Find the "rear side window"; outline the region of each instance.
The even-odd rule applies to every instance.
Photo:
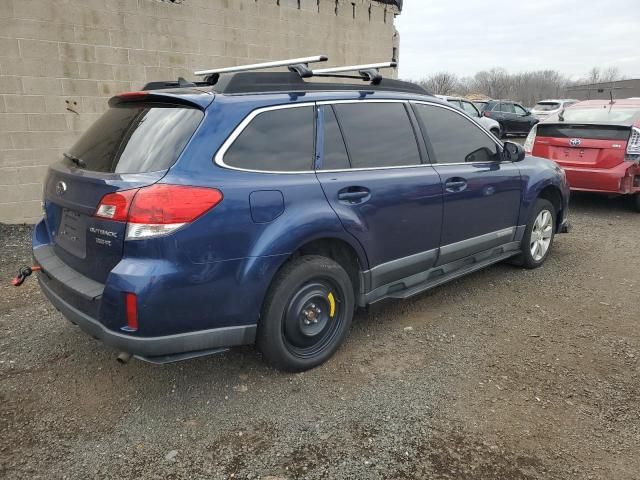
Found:
[[[314,143],[314,107],[295,107],[268,111],[258,114],[240,134],[224,155],[224,163],[229,166],[251,170],[268,171],[308,171],[313,169]]]
[[[561,104],[554,102],[540,102],[535,105],[534,109],[538,111],[552,111],[560,108]],[[565,105],[569,105],[566,102]]]
[[[69,151],[69,156],[77,158],[81,167],[91,171],[111,173],[141,173],[168,169],[173,165],[203,118],[203,112],[197,109],[178,106],[151,104],[138,104],[126,103],[112,107],[95,122]]]
[[[434,151],[437,163],[469,163],[499,161],[498,148],[495,142],[491,140],[483,130],[461,115],[445,108],[418,104],[416,108],[417,115],[421,122]]]
[[[416,137],[403,103],[363,103],[361,104],[335,104],[334,108],[344,136],[352,168],[368,168],[417,165],[421,163]]]
[[[326,106],[324,109],[324,142],[322,166],[322,170],[348,169],[350,166],[348,156],[343,138],[334,112],[332,106]]]

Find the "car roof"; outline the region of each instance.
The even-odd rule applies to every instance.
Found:
[[[445,100],[451,100],[464,101],[473,103],[473,101],[465,98],[463,97],[446,95],[442,95],[436,94],[435,97]]]
[[[611,103],[611,100],[589,100],[581,101],[568,107],[573,109],[578,108],[600,108],[604,106],[609,106],[612,108],[640,107],[640,98],[630,98],[626,99],[614,99],[613,103]]]
[[[543,99],[545,100],[540,100],[536,103],[554,102],[552,103],[569,102],[577,102],[580,100],[574,99]]]

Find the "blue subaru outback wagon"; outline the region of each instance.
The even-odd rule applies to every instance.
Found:
[[[208,72],[204,82],[154,82],[143,91],[120,94],[109,101],[110,108],[49,171],[44,190],[44,219],[34,228],[33,247],[41,288],[52,304],[81,329],[127,355],[159,363],[214,353],[232,346],[255,343],[269,364],[290,372],[309,369],[327,360],[346,338],[355,309],[389,298],[406,298],[482,268],[507,259],[527,268],[538,268],[548,256],[556,233],[566,231],[569,193],[564,174],[552,161],[526,156],[519,145],[500,142],[473,119],[411,83],[381,78],[377,69],[354,66],[352,75],[339,74],[346,69],[312,71],[304,61],[284,72],[239,71],[232,73]],[[331,75],[354,78],[351,83],[329,83],[310,78]]]

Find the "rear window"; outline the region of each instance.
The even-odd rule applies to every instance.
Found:
[[[534,106],[534,110],[539,111],[552,111],[557,109],[560,108],[560,104],[555,102],[539,102]]]
[[[537,135],[541,137],[564,138],[575,138],[605,140],[628,140],[630,133],[630,127],[611,125],[571,125],[539,123],[537,129]]]
[[[173,165],[203,118],[203,112],[197,109],[169,105],[126,103],[110,108],[87,130],[69,151],[68,157],[75,158],[82,168],[92,171],[110,173],[141,173],[168,169]],[[72,161],[67,157],[66,162]]]
[[[224,164],[234,167],[251,170],[279,172],[307,171],[312,170],[314,153],[314,112],[313,107],[296,107],[266,111],[257,115],[238,137],[224,155]]]
[[[621,108],[611,107],[607,105],[599,108],[587,108],[573,107],[565,110],[563,117],[565,123],[578,123],[582,122],[589,123],[614,124],[631,124],[640,119],[640,108]]]

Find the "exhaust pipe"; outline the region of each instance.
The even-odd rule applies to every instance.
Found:
[[[120,352],[116,359],[120,364],[127,364],[131,358],[132,356],[132,354],[125,352]]]

